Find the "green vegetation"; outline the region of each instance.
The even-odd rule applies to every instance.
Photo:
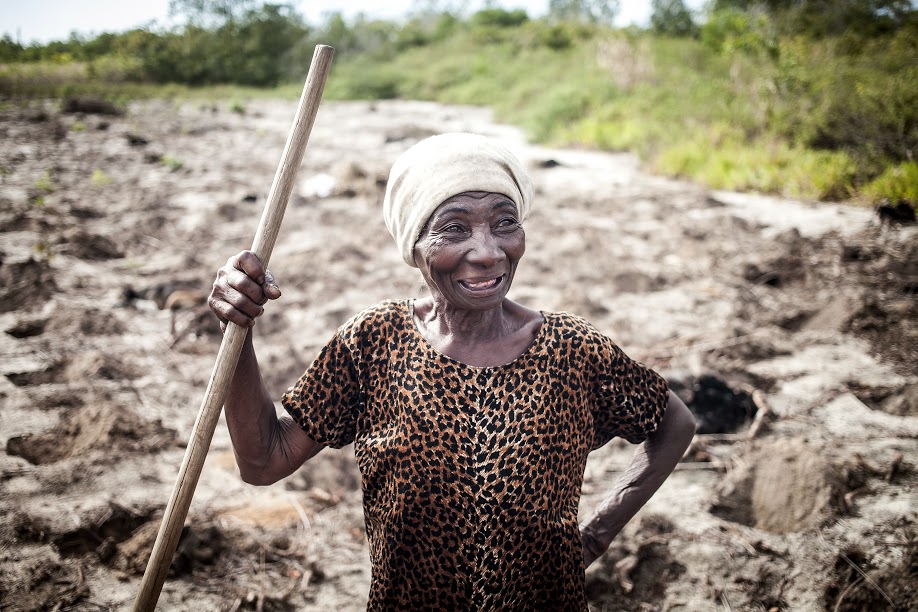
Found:
[[[668,175],[686,177],[719,188],[761,191],[808,199],[854,199],[874,203],[886,199],[918,205],[918,168],[914,159],[918,138],[918,9],[909,0],[716,0],[707,15],[692,14],[681,0],[654,0],[650,29],[615,29],[609,25],[617,3],[597,0],[552,0],[548,17],[533,20],[524,11],[487,8],[467,17],[441,10],[418,11],[401,23],[328,15],[323,24],[310,26],[287,5],[256,4],[254,0],[173,0],[173,7],[188,20],[182,28],[161,32],[140,30],[28,47],[0,39],[0,92],[12,97],[94,93],[127,98],[154,96],[203,98],[209,105],[245,114],[245,100],[269,94],[297,98],[315,42],[336,46],[337,57],[325,96],[340,99],[406,98],[492,106],[499,119],[520,125],[538,142],[637,152],[650,168]],[[182,161],[165,155],[163,164],[176,171]]]
[[[864,192],[875,200],[884,198],[894,201],[906,201],[913,204],[918,201],[918,163],[911,161],[897,166],[891,167],[876,179],[865,186]]]
[[[179,158],[166,154],[160,158],[160,163],[164,165],[171,172],[175,172],[182,168],[184,164],[183,160]]]
[[[230,102],[229,107],[228,106],[229,111],[237,114],[244,115],[246,111],[245,105],[241,100],[235,99]]]
[[[95,169],[91,177],[91,183],[93,187],[99,188],[103,188],[108,186],[112,184],[112,178],[103,171],[99,169]]]
[[[35,244],[34,249],[36,255],[40,260],[51,261],[54,257],[55,253],[52,245],[45,241],[40,241]]]
[[[51,193],[55,190],[50,170],[44,170],[40,176],[34,181],[34,188],[38,191],[46,194]]]

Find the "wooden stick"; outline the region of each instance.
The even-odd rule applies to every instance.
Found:
[[[222,408],[228,386],[234,372],[247,332],[245,328],[229,323],[227,327],[205,395],[170,499],[133,607],[135,612],[146,612],[154,610],[171,563],[184,523]],[[267,200],[266,206],[255,237],[252,250],[266,268],[276,241],[280,226],[315,118],[334,55],[334,48],[317,44],[291,130]]]

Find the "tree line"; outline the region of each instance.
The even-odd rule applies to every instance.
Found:
[[[6,34],[0,40],[0,63],[41,62],[96,62],[108,58],[120,58],[130,64],[129,78],[160,83],[170,82],[197,85],[223,83],[268,86],[300,78],[299,67],[308,63],[315,42],[331,43],[345,57],[358,54],[392,55],[408,48],[439,42],[460,30],[474,30],[482,35],[524,26],[536,31],[536,38],[549,47],[562,48],[595,34],[596,29],[610,25],[620,6],[616,0],[550,0],[546,17],[532,21],[525,11],[490,7],[465,16],[455,3],[429,1],[416,3],[416,10],[402,22],[371,19],[362,15],[348,21],[339,13],[329,13],[322,24],[309,24],[290,4],[241,0],[171,0],[171,11],[185,23],[174,29],[139,28],[121,33],[103,33],[89,37],[73,33],[67,40],[25,45]],[[714,0],[707,14],[692,13],[681,0],[653,0],[649,30],[664,36],[705,38],[714,41],[729,36],[741,36],[760,27],[764,16],[771,36],[783,35],[880,37],[890,35],[915,22],[915,3],[909,0]]]

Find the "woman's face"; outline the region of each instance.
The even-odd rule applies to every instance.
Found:
[[[481,192],[470,192],[453,196],[441,204],[432,214],[414,247],[415,261],[436,300],[445,300],[455,308],[471,310],[485,310],[497,307],[501,304],[509,289],[519,260],[525,252],[525,235],[514,203],[504,195]]]

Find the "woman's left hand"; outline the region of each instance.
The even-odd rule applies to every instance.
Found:
[[[580,533],[583,551],[584,563],[584,569],[588,568],[592,563],[604,553],[605,549],[603,549],[599,543],[587,533],[586,533],[581,529]]]
[[[580,528],[585,568],[606,551],[613,540],[625,525],[643,506],[673,470],[690,443],[695,431],[694,417],[682,401],[670,391],[667,409],[659,428],[639,446],[627,468],[609,494]]]

